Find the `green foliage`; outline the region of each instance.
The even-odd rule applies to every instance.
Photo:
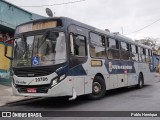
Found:
[[[138,43],[139,43],[152,47],[154,49],[160,48],[160,45],[158,45],[157,40],[159,40],[154,38],[148,37],[145,38],[137,40],[134,41]]]

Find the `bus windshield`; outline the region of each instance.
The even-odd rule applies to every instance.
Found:
[[[66,61],[66,45],[65,36],[63,32],[46,32],[48,33],[32,36],[24,36],[15,40],[14,47],[14,56],[13,65],[14,67],[33,66],[41,66],[58,64],[63,63]]]

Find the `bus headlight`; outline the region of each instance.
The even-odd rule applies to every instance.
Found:
[[[52,87],[56,85],[57,83],[58,85],[58,79],[54,79],[52,82]]]
[[[52,86],[51,84],[52,87],[56,85],[60,82],[65,79],[66,75],[65,74],[61,76],[56,78],[52,79]]]
[[[59,81],[63,81],[61,80],[65,79],[66,75],[65,74],[61,76],[60,75]]]

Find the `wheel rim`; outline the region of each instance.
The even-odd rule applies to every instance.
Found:
[[[98,82],[94,82],[93,85],[93,93],[96,94],[100,93],[101,91],[101,86]]]

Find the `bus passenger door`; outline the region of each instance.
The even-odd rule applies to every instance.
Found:
[[[70,25],[72,26],[69,26],[69,30],[70,34],[69,39],[69,48],[70,46],[69,53],[69,66],[72,72],[72,76],[74,77],[74,83],[73,85],[77,93],[77,95],[81,95],[85,93],[85,78],[87,74],[87,68],[82,64],[85,64],[87,61],[87,38],[85,34],[85,29],[78,27],[74,25]]]
[[[73,87],[75,88],[77,96],[78,95],[82,95],[85,93],[84,89],[85,91],[84,85],[84,81],[85,83],[84,78],[85,77],[78,76],[80,77],[77,76],[75,77],[74,78]]]
[[[83,66],[83,62],[84,64],[87,60],[86,53],[86,40],[84,36],[78,35],[72,33],[71,35],[70,33],[70,55],[69,64],[72,74],[71,74],[74,78],[74,82],[73,87],[75,88],[76,92],[77,95],[81,95],[85,93],[85,89],[84,87],[86,72],[85,68]]]

